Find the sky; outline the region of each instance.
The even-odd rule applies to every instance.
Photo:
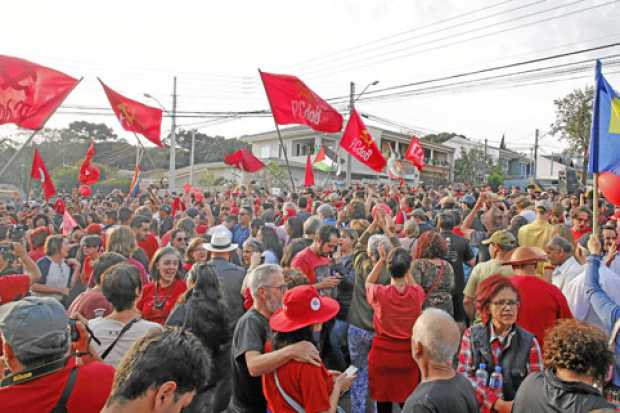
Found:
[[[509,147],[526,152],[533,143],[536,127],[544,135],[555,118],[553,100],[593,82],[593,70],[508,82],[436,90],[437,83],[425,84],[426,91],[397,99],[363,100],[384,88],[619,42],[620,0],[397,0],[233,1],[108,1],[104,2],[20,0],[5,8],[0,34],[4,42],[0,54],[24,58],[84,79],[47,124],[51,127],[62,127],[77,119],[106,123],[132,143],[133,135],[121,130],[115,117],[78,114],[80,107],[108,108],[108,103],[96,79],[97,75],[116,91],[145,103],[156,105],[143,96],[145,92],[157,97],[168,111],[172,106],[172,78],[177,75],[178,111],[238,111],[268,109],[268,104],[256,70],[296,75],[323,98],[348,96],[350,82],[354,81],[358,92],[374,80],[380,82],[356,103],[357,110],[429,133],[447,131],[498,144],[503,134]],[[217,124],[206,123],[208,119],[179,118],[177,124],[184,128],[196,127],[206,134],[233,137],[274,129],[272,118],[240,119]],[[483,75],[488,76],[540,67],[582,61],[585,68],[593,65],[591,58],[620,55],[620,46]],[[605,68],[610,83],[620,88],[620,59],[611,58]],[[541,153],[550,153],[566,146],[551,135],[541,139]],[[14,126],[0,126],[0,137],[14,133]],[[164,119],[163,134],[170,130],[170,119]],[[474,79],[469,76],[445,82],[458,82]]]

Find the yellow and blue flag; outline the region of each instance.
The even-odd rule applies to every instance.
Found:
[[[141,173],[140,166],[137,164],[135,167],[133,176],[129,191],[130,197],[135,198],[138,194],[140,190],[141,177]]]
[[[607,81],[601,71],[602,66],[600,60],[597,60],[596,67],[596,81],[592,120],[591,136],[589,152],[589,173],[600,173],[608,171],[620,176],[620,97]]]

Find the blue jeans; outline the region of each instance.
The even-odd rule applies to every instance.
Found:
[[[342,345],[346,343],[349,324],[342,320],[336,319],[329,333],[330,348],[332,352],[331,356],[334,366],[338,370],[343,371],[348,367],[345,354],[342,349]]]
[[[348,335],[348,345],[352,364],[358,368],[357,376],[350,389],[351,405],[351,413],[366,413],[366,404],[368,397],[368,356],[372,343],[374,337],[374,333],[349,324]],[[372,412],[376,411],[375,403],[373,401]]]

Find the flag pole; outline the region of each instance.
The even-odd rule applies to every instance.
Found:
[[[267,99],[269,103],[272,114],[272,118],[273,118],[279,141],[280,147],[284,154],[287,169],[291,184],[291,188],[293,192],[296,192],[295,185],[291,171],[287,153],[286,149],[284,145],[277,121],[273,115],[273,108],[272,103],[264,83],[261,71],[259,67],[258,72],[266,92]]]
[[[3,167],[0,171],[0,176],[3,176],[5,173],[16,159],[32,141],[33,139],[40,130],[42,130],[49,119],[55,112],[55,110],[50,113],[43,123],[39,129],[33,131],[33,132],[20,148],[15,152]],[[76,83],[66,94],[62,100],[59,104],[56,109],[65,101],[68,96],[77,86],[83,79],[82,76]]]
[[[597,238],[599,235],[599,206],[598,181],[597,183],[599,173],[593,173],[593,209],[592,213],[593,219],[593,235]]]
[[[146,150],[146,149],[136,133],[137,132],[133,132],[133,133],[136,138],[139,145],[142,149],[143,155],[146,155],[149,160],[149,161],[154,169],[156,168],[156,165],[149,153]],[[137,160],[138,158],[138,154],[136,158]],[[138,147],[137,150],[138,152]],[[141,156],[140,159],[142,158]]]
[[[33,179],[32,178],[32,173],[28,174],[28,179],[26,197],[26,202],[29,202],[32,188],[32,183]],[[33,153],[34,151],[34,143],[33,146]]]

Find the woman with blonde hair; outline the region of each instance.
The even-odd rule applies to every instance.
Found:
[[[140,274],[142,285],[146,285],[149,280],[144,266],[132,256],[138,247],[136,238],[132,229],[127,226],[118,226],[109,231],[106,241],[105,252],[114,252],[126,257],[129,264],[137,268]]]
[[[185,253],[184,261],[183,266],[184,271],[189,271],[194,264],[207,262],[209,259],[209,254],[204,245],[207,242],[202,238],[193,238],[190,242]]]

